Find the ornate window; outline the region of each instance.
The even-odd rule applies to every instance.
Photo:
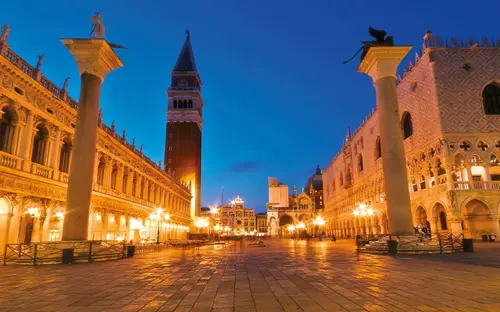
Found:
[[[14,142],[15,138],[16,131],[18,131],[17,126],[18,119],[17,115],[15,111],[5,107],[2,111],[2,117],[0,121],[0,150],[9,153],[13,153],[17,142]]]
[[[104,181],[105,167],[106,165],[104,157],[101,157],[99,160],[97,176],[97,184],[103,185]]]
[[[59,166],[59,171],[61,172],[68,173],[69,171],[70,155],[71,157],[72,145],[71,140],[68,138],[64,138],[60,153]]]
[[[484,111],[486,115],[496,114],[500,114],[500,85],[497,83],[491,83],[484,88],[482,94]]]
[[[132,196],[136,196],[137,179],[137,174],[134,173],[132,183]]]
[[[402,118],[401,126],[402,128],[403,135],[403,139],[405,139],[409,137],[413,134],[413,128],[411,114],[408,112],[404,112]]]
[[[36,134],[33,143],[32,162],[40,164],[45,165],[46,160],[46,156],[48,147],[49,135],[48,129],[43,125],[38,125],[36,129]]]
[[[380,158],[382,154],[381,147],[380,136],[378,136],[376,140],[375,151],[375,159],[379,159]]]
[[[118,168],[117,164],[114,164],[112,169],[111,176],[111,188],[115,190],[116,188],[117,182]]]
[[[127,193],[128,176],[129,174],[128,168],[125,168],[124,171],[122,181],[122,191],[123,193]]]
[[[358,158],[358,172],[362,172],[363,170],[363,158],[361,154],[360,154]]]

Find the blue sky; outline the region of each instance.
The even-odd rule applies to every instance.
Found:
[[[5,1],[0,10],[0,24],[9,23],[12,30],[8,43],[19,55],[35,65],[38,54],[46,54],[42,70],[54,83],[62,85],[65,77],[71,77],[69,92],[77,100],[80,84],[76,64],[59,39],[65,37],[87,37],[91,27],[89,18],[98,9],[102,14],[109,41],[126,46],[128,50],[118,52],[126,66],[107,76],[103,85],[101,103],[106,124],[116,119],[117,131],[126,128],[128,138],[136,137],[137,145],[144,144],[145,153],[157,162],[164,157],[166,92],[170,81],[169,76],[185,38],[185,29],[189,27],[197,65],[204,85],[202,92],[205,103],[203,135],[202,186],[203,205],[216,204],[220,199],[220,190],[223,185],[226,199],[241,194],[247,205],[263,212],[267,198],[267,176],[277,176],[281,182],[302,187],[317,165],[324,167],[340,148],[348,124],[354,129],[375,104],[374,90],[369,77],[356,72],[357,59],[348,65],[341,64],[359,48],[361,40],[369,40],[368,26],[387,30],[395,38],[396,44],[409,44],[415,47],[411,54],[419,50],[426,27],[441,37],[499,37],[498,18],[500,1],[488,0],[473,3],[469,1],[380,1],[375,6],[373,1],[293,0],[272,0],[236,1],[232,0],[150,1],[26,1]]]

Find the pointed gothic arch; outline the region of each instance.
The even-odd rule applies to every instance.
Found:
[[[401,121],[401,127],[403,135],[403,139],[405,139],[413,135],[413,127],[412,118],[410,112],[406,111],[405,111],[402,116]]]
[[[485,86],[482,92],[483,103],[484,113],[487,115],[493,115],[500,114],[500,84],[497,82],[492,82]]]

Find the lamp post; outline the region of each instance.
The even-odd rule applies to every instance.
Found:
[[[158,222],[157,223],[157,235],[156,244],[160,244],[160,224],[162,220],[168,221],[169,219],[170,221],[170,216],[168,213],[164,213],[162,208],[157,208],[154,213],[153,213],[149,216],[150,220]]]
[[[288,225],[288,230],[290,234],[290,237],[292,237],[293,233],[295,230],[295,226],[291,224]]]
[[[314,225],[318,226],[318,227],[320,231],[319,238],[320,242],[322,240],[321,233],[321,229],[322,227],[326,222],[323,217],[319,216],[317,216],[313,222]]]
[[[306,225],[302,222],[300,222],[294,227],[298,230],[299,234],[299,239],[301,236],[301,232],[299,231],[303,231],[306,227]]]
[[[371,208],[365,203],[359,203],[357,208],[353,210],[353,216],[356,218],[360,218],[369,217],[373,216],[374,212],[375,211]]]

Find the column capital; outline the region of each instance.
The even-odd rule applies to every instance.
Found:
[[[85,73],[91,74],[96,76],[103,80],[108,73],[113,70],[123,66],[124,65],[106,40],[97,38],[92,39],[61,39],[62,43],[66,46],[75,59],[81,76]]]
[[[401,61],[411,49],[411,46],[373,46],[375,47],[370,47],[368,51],[358,67],[358,72],[366,73],[372,78],[374,83],[378,80],[385,77],[396,77],[397,68]]]

